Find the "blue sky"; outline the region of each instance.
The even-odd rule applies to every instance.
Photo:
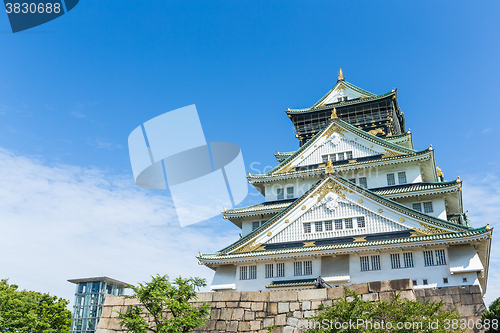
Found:
[[[248,171],[252,163],[259,162],[261,168],[276,165],[273,152],[294,150],[299,146],[283,109],[309,107],[334,85],[341,66],[348,81],[378,95],[397,87],[399,103],[418,149],[434,146],[437,162],[448,180],[461,176],[464,181],[464,201],[475,226],[496,225],[500,203],[498,138],[500,108],[497,99],[500,82],[499,3],[495,1],[476,2],[302,1],[103,1],[83,0],[71,12],[50,23],[12,35],[6,14],[0,15],[0,164],[5,181],[0,186],[0,224],[5,232],[2,252],[13,256],[0,258],[1,273],[24,288],[46,291],[72,299],[72,288],[65,279],[93,275],[107,275],[134,283],[156,273],[195,275],[211,278],[213,272],[196,264],[195,253],[215,251],[236,239],[239,230],[219,217],[188,231],[203,239],[192,246],[188,232],[172,227],[177,221],[166,192],[139,190],[133,182],[127,148],[127,136],[138,125],[162,113],[195,103],[208,141],[228,141],[240,144]],[[493,286],[500,281],[498,252],[493,251],[487,302],[500,295]],[[252,194],[242,205],[259,202],[263,198]],[[178,258],[172,259],[172,251],[178,251]]]

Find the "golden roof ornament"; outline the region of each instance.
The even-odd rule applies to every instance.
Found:
[[[439,176],[443,176],[442,170],[441,170],[439,166],[436,167],[437,175]]]
[[[325,173],[328,174],[332,174],[334,173],[334,169],[330,156],[328,158],[327,164],[325,168]]]
[[[331,116],[331,119],[337,119],[337,117],[336,108],[333,108]]]
[[[338,75],[338,81],[344,80],[342,69],[340,68]]]

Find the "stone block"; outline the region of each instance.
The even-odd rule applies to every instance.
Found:
[[[268,302],[270,297],[270,292],[241,292],[241,301],[260,302]]]
[[[225,321],[218,321],[217,320],[216,325],[215,329],[220,331],[223,330],[225,331],[227,325]]]
[[[117,330],[121,331],[122,329],[121,325],[120,324],[120,319],[118,318],[109,318],[109,321],[107,325],[107,329],[113,330]]]
[[[473,304],[484,304],[483,298],[480,293],[474,293],[473,295],[472,293],[473,300]]]
[[[268,303],[268,313],[272,315],[274,315],[278,313],[277,307],[277,303]]]
[[[303,316],[305,318],[309,318],[313,316],[315,312],[316,311],[304,311]]]
[[[322,303],[322,301],[312,301],[311,304],[311,309],[315,310],[318,309],[319,309],[319,307]]]
[[[261,327],[261,321],[250,321],[249,324],[249,329],[252,330],[259,330]]]
[[[369,293],[367,294],[363,294],[362,297],[361,297],[363,301],[375,301],[379,299],[378,294],[379,293]]]
[[[334,287],[327,289],[327,297],[330,299],[336,299],[345,297],[345,291],[343,287]]]
[[[244,320],[246,321],[250,321],[255,320],[255,312],[247,310],[245,310],[244,315]]]
[[[472,294],[462,294],[461,297],[461,304],[464,305],[470,305],[474,304]]]
[[[239,302],[226,302],[226,307],[231,307],[235,308],[239,306]]]
[[[479,293],[480,295],[481,291],[479,285],[468,285],[470,286],[466,286],[466,288],[469,294],[470,293]]]
[[[275,325],[279,326],[283,326],[286,325],[286,315],[284,314],[280,314],[276,316],[275,317]]]
[[[214,299],[212,298],[214,293],[212,292],[200,292],[202,293],[197,293],[198,300],[196,301],[201,302],[210,302]]]
[[[140,303],[138,299],[134,298],[124,298],[124,305],[128,306],[129,305],[139,305]]]
[[[123,296],[116,296],[106,295],[104,305],[107,306],[119,306],[124,305],[124,300],[125,300]]]
[[[303,318],[303,312],[301,311],[294,311],[292,314],[293,317],[301,319],[299,318]]]
[[[354,284],[346,287],[348,288],[348,289],[357,293],[358,295],[368,293],[368,283],[362,283],[360,284]]]
[[[243,318],[245,310],[242,308],[235,308],[232,314],[232,318],[233,320],[237,320],[239,321],[243,320]]]
[[[215,330],[216,322],[218,321],[214,320],[208,320],[202,328],[203,328],[202,331],[208,331]]]
[[[298,302],[290,302],[290,311],[295,311],[299,309],[300,307],[300,303]]]
[[[416,297],[413,291],[414,290],[402,290],[397,292],[400,296],[401,299],[414,300],[416,300]],[[450,299],[451,301],[451,296]]]
[[[452,302],[455,304],[461,303],[460,302],[460,295],[458,294],[454,294],[449,296],[453,297],[452,298]]]
[[[111,318],[107,317],[102,317],[101,315],[101,319],[100,317],[99,322],[97,328],[107,329],[109,326],[109,322]]]
[[[310,310],[311,308],[311,302],[309,301],[305,301],[303,302],[302,303],[302,310]]]
[[[268,328],[272,326],[274,326],[275,322],[274,318],[264,318],[262,325],[263,325],[263,328]]]
[[[333,300],[326,300],[322,301],[322,303],[325,307],[328,306],[332,306],[333,304]]]
[[[264,303],[262,302],[255,302],[251,304],[251,310],[254,311],[263,311],[264,309]]]
[[[251,302],[245,301],[244,302],[240,302],[239,305],[242,308],[250,308],[251,306]]]
[[[285,313],[290,311],[289,303],[287,302],[281,302],[279,303],[278,304],[278,313]]]
[[[242,322],[239,322],[238,327],[238,331],[248,331],[249,329],[249,322],[244,321],[240,321]]]
[[[391,301],[391,297],[393,297],[397,294],[396,293],[395,291],[386,291],[384,292],[380,292],[379,294],[379,298],[381,301],[385,301],[389,302]]]
[[[294,333],[294,330],[295,328],[291,326],[287,326],[283,328],[283,333]]]
[[[114,309],[110,306],[103,306],[101,314],[101,318],[109,318],[111,317],[112,309]]]
[[[383,280],[381,281],[369,282],[368,285],[368,291],[372,293],[376,293],[386,291],[391,291],[394,289],[392,288],[391,287],[389,281],[385,280]]]
[[[270,293],[270,301],[273,302],[298,301],[298,297],[297,296],[298,292],[294,290],[289,290],[291,291],[274,291]]]
[[[226,327],[226,331],[231,332],[236,332],[238,329],[238,321],[229,321],[231,322],[227,323]]]
[[[222,308],[221,310],[220,319],[226,321],[232,320],[231,319],[231,317],[234,309],[230,308]]]
[[[110,318],[118,318],[119,316],[119,312],[125,312],[125,307],[123,306],[115,306],[113,307],[112,308]]]
[[[389,288],[393,290],[413,290],[413,285],[411,279],[398,279],[394,280],[390,280],[389,283]]]
[[[298,291],[298,299],[299,301],[312,300],[322,300],[327,298],[327,289],[305,289],[307,290],[302,290]]]
[[[474,305],[464,305],[466,306],[461,306],[457,307],[457,311],[459,315],[467,317],[474,316],[476,312],[475,309]]]
[[[255,311],[256,318],[262,318],[266,317],[266,312],[262,311],[257,311],[256,313]]]
[[[226,306],[226,302],[216,302],[215,305],[216,308],[225,308]]]
[[[214,292],[213,295],[213,301],[217,302],[236,301],[240,301],[240,296],[241,292]]]
[[[415,289],[414,292],[416,297],[425,297],[425,290],[421,289]]]
[[[425,297],[431,297],[436,296],[436,289],[432,288],[426,288],[425,291]]]
[[[287,317],[287,324],[288,326],[297,327],[298,321],[298,319],[293,317],[289,317],[288,319]]]
[[[214,319],[220,319],[220,317],[221,309],[212,308],[211,311],[211,318]]]
[[[346,299],[347,302],[351,302],[354,301],[354,297],[348,296],[347,295]]]

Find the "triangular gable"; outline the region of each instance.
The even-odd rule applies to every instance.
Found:
[[[316,103],[314,104],[312,108],[318,107],[324,105],[336,103],[343,101],[346,96],[349,100],[358,99],[362,99],[376,96],[375,94],[371,93],[353,85],[344,80],[338,80],[335,86]]]
[[[359,158],[370,156],[381,155],[381,158],[418,153],[415,150],[400,146],[387,141],[357,128],[341,120],[333,115],[334,119],[322,130],[314,136],[305,144],[276,167],[269,171],[267,174],[282,173],[289,172],[293,170],[297,167],[324,163],[323,156],[340,153],[352,152],[352,162]]]
[[[337,234],[337,238],[343,236],[352,238],[352,242],[360,242],[367,241],[366,236],[403,232],[407,232],[406,237],[463,232],[472,230],[468,227],[462,226],[421,213],[362,188],[340,177],[331,175],[317,183],[311,190],[258,229],[221,251],[221,253],[240,253],[262,251],[283,243],[300,242],[299,247],[316,246],[324,238],[313,236],[304,235],[303,223],[329,220],[336,217],[344,219],[349,218],[364,217],[366,225],[364,231],[357,227],[345,234]],[[324,236],[334,238],[335,235]],[[330,216],[326,210],[331,211]]]

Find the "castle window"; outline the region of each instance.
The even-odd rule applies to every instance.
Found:
[[[347,153],[346,151],[346,159],[352,159],[353,157],[352,151],[348,151]]]
[[[399,184],[405,184],[407,183],[406,172],[402,171],[404,172],[398,172],[398,180]]]
[[[443,279],[443,284],[448,284],[448,279],[449,278],[445,277]]]
[[[369,271],[369,257],[367,256],[362,256],[361,258],[360,256],[361,270],[362,271]]]
[[[318,232],[322,232],[323,230],[323,223],[321,222],[315,222],[315,231]]]
[[[422,207],[421,203],[413,203],[412,206],[413,209],[417,211],[422,212]]]
[[[440,249],[435,251],[436,257],[436,265],[446,265],[445,249]]]
[[[462,282],[465,283],[468,281],[467,277],[463,277]]]
[[[338,102],[342,102],[342,97],[338,97],[337,100]]]
[[[282,188],[278,188],[277,191],[277,200],[283,200],[284,198],[284,189]]]
[[[378,255],[374,255],[372,256],[364,256],[360,257],[361,271],[378,270],[382,269],[381,268],[380,261],[380,256]],[[370,264],[371,262],[371,266],[370,268]]]
[[[367,178],[365,177],[360,177],[359,180],[359,186],[364,187],[362,188],[367,188]]]
[[[433,251],[424,251],[424,262],[425,266],[434,266],[434,262]]]
[[[287,187],[287,199],[291,199],[294,198],[294,190],[293,186],[289,186],[291,187]]]
[[[251,266],[247,266],[249,267],[249,279],[257,279],[257,266],[255,265]]]
[[[348,99],[347,95],[346,97],[345,95],[343,98],[343,101],[347,101]]]
[[[302,262],[294,262],[294,275],[297,276],[308,275],[312,275],[312,261],[304,261]]]
[[[423,279],[423,285],[428,285],[428,280],[427,279]]]
[[[254,222],[252,222],[252,231],[257,230],[255,229],[259,228],[260,224],[260,222],[258,221]]]
[[[304,275],[312,275],[312,261],[304,261],[303,264],[304,271]]]
[[[325,231],[332,231],[333,229],[332,221],[325,221]]]
[[[373,270],[379,270],[381,269],[380,260],[380,256],[378,255],[373,255],[375,256],[371,256],[372,271]]]
[[[353,222],[352,218],[347,218],[349,219],[345,219],[345,228],[348,229],[353,229]]]
[[[396,254],[390,254],[391,260],[391,267],[392,269],[396,269],[401,268],[400,260],[400,256],[397,252]]]
[[[302,274],[302,262],[294,262],[294,276],[301,276]]]
[[[304,223],[304,233],[311,233],[311,223]]]
[[[284,277],[285,275],[285,264],[283,263],[277,263],[277,277]]]
[[[349,179],[349,181],[355,184],[356,184],[356,178],[351,178],[353,179]]]
[[[417,280],[412,280],[413,287],[414,286],[418,285],[417,284]]]
[[[344,157],[344,153],[342,152],[343,153],[338,153],[337,156],[337,160],[340,161],[344,160],[345,159]]]
[[[365,218],[363,217],[358,217],[357,220],[357,227],[360,228],[364,228],[365,226]]]
[[[443,249],[439,249],[439,250],[432,251],[432,250],[428,251],[424,251],[424,260],[425,266],[444,265],[446,265],[446,261],[445,250]],[[434,253],[432,252],[435,252],[435,256],[436,260],[434,262]]]
[[[387,185],[390,186],[397,184],[395,182],[395,177],[394,173],[390,173],[388,174],[387,175]]]
[[[335,230],[339,230],[343,229],[343,226],[341,218],[340,220],[335,220]]]
[[[412,252],[405,252],[407,253],[403,253],[405,268],[409,268],[414,267],[413,255]]]
[[[240,280],[247,280],[248,278],[248,266],[241,266],[240,269]]]
[[[265,278],[270,278],[274,277],[274,265],[272,264],[266,264],[265,267]]]
[[[424,202],[423,205],[424,209],[424,213],[433,213],[433,207],[432,202]]]

